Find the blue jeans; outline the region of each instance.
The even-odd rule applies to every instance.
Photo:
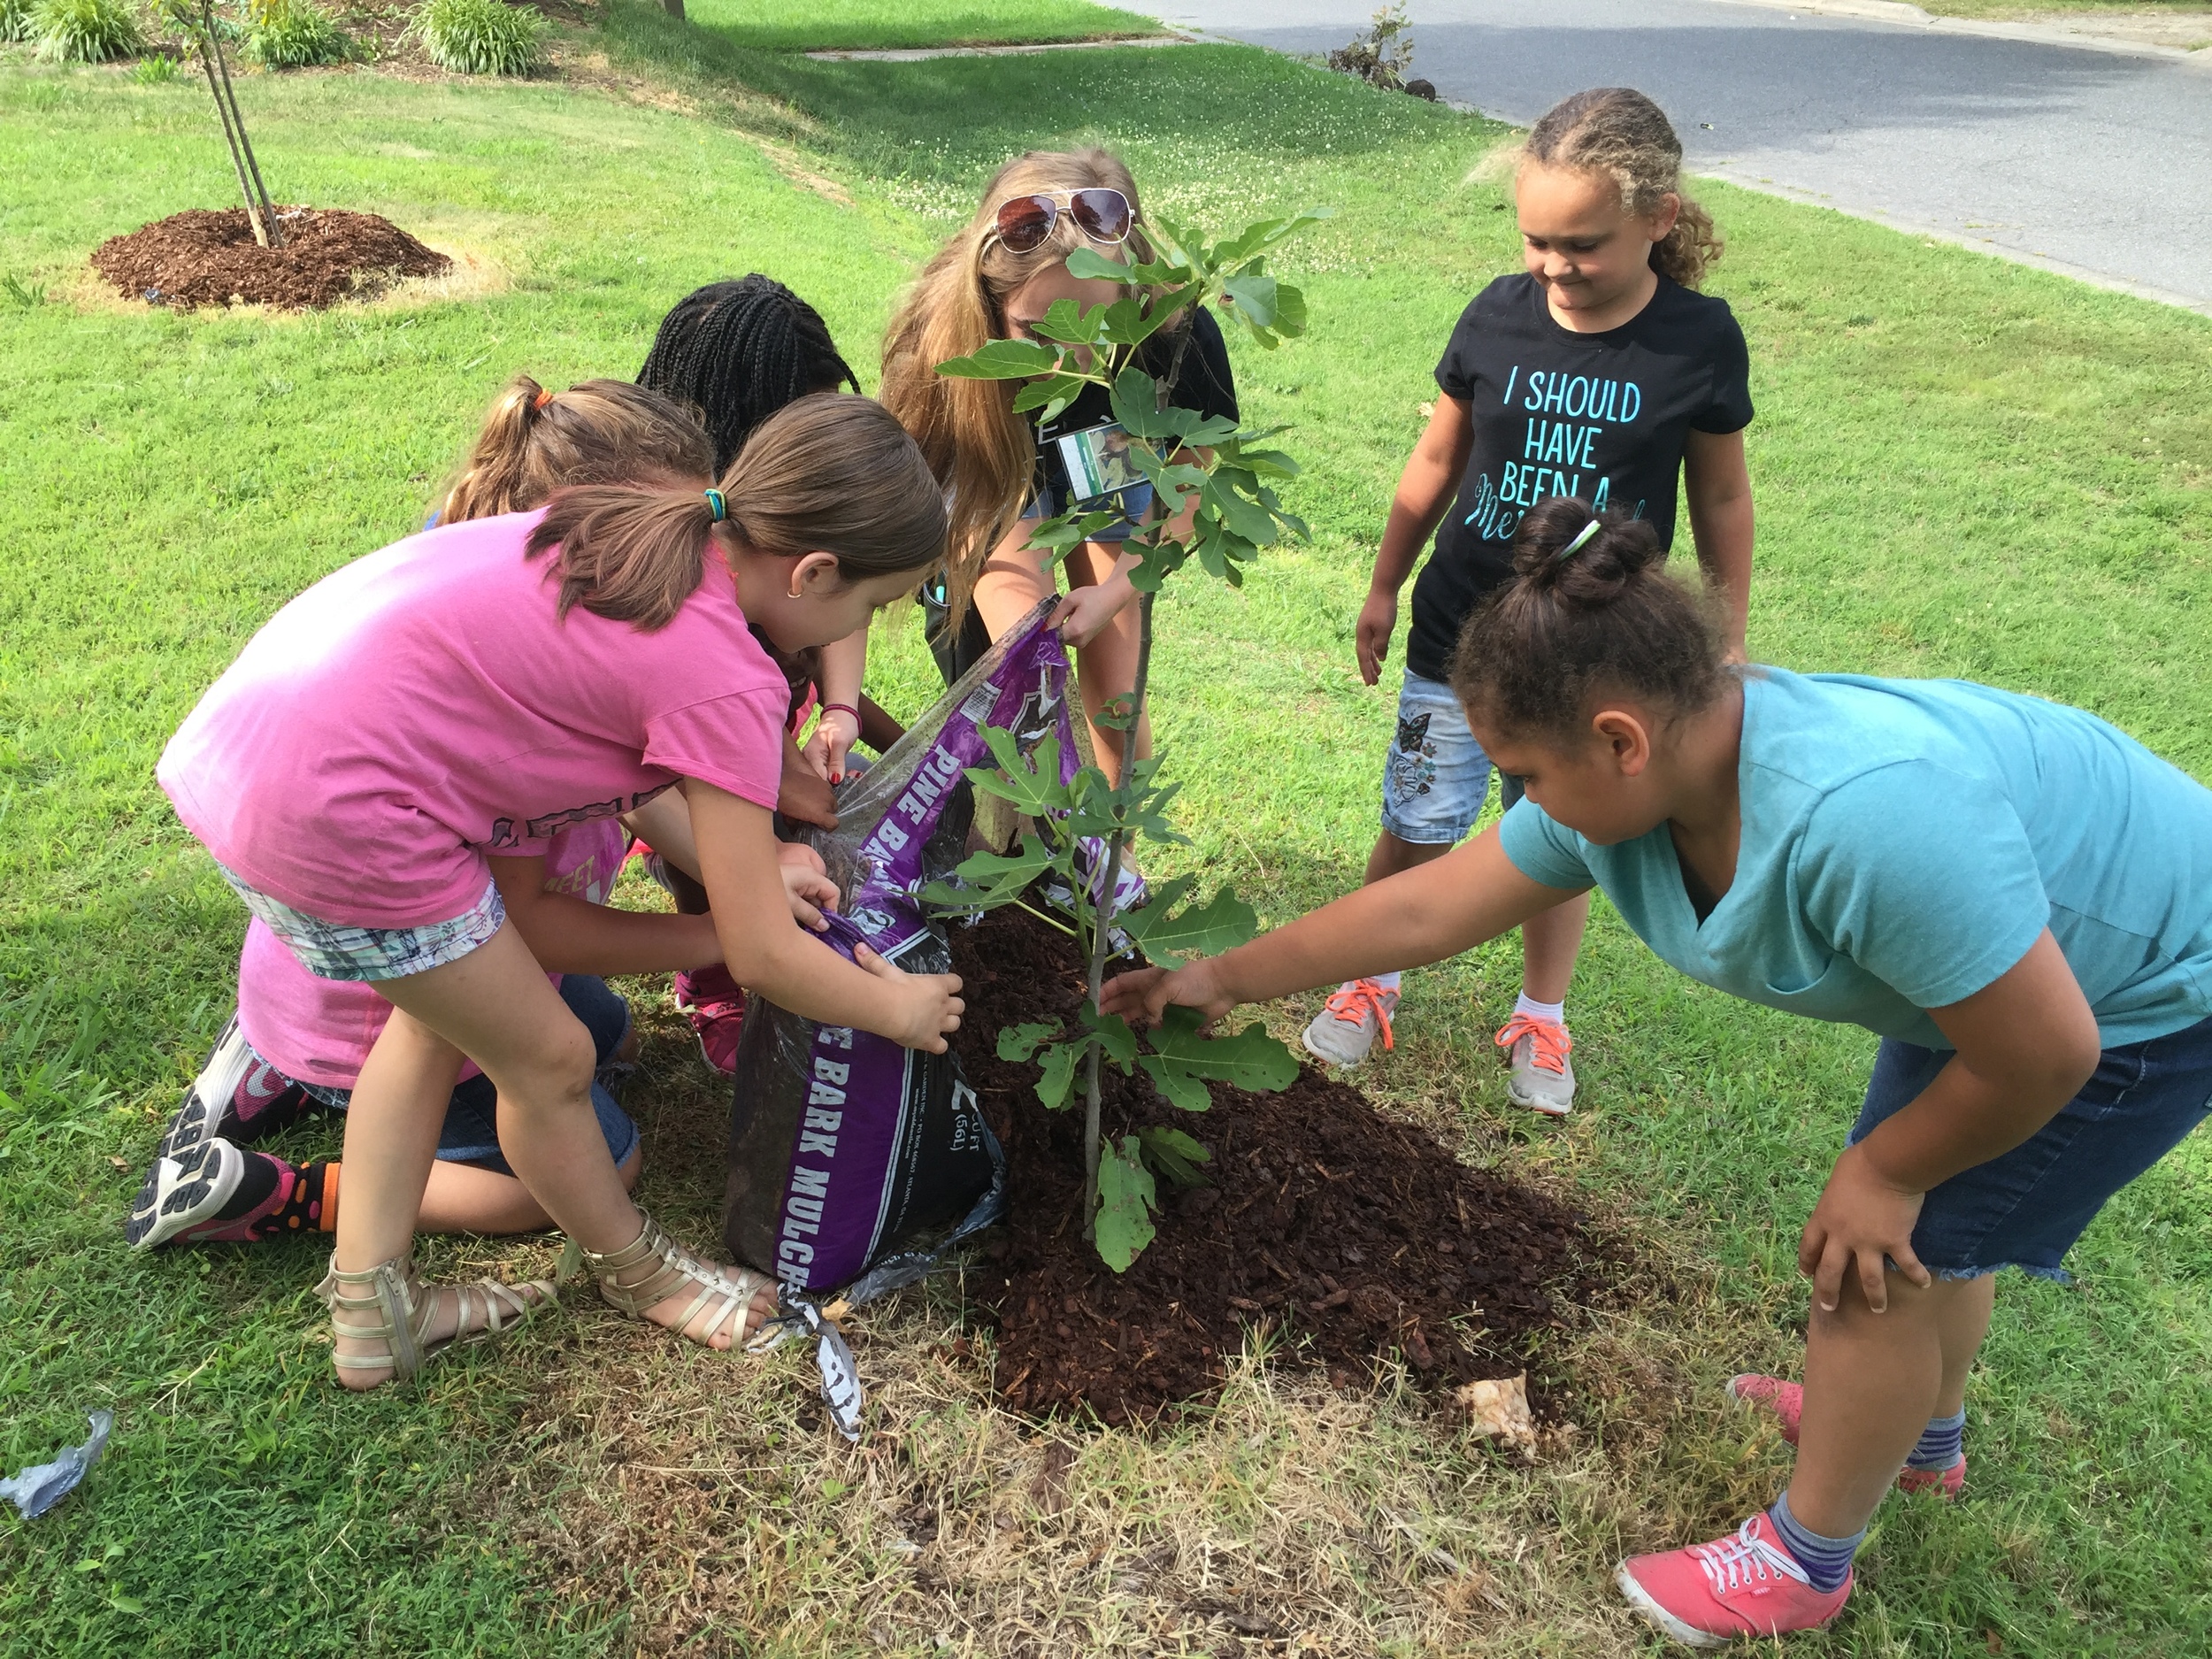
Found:
[[[1912,1236],[1913,1250],[1939,1279],[1970,1279],[2015,1265],[2029,1274],[2065,1282],[2062,1258],[2110,1197],[2187,1136],[2212,1109],[2212,1018],[2166,1036],[2106,1050],[2089,1082],[2050,1122],[2018,1148],[1947,1179],[1927,1194]],[[1921,1094],[1953,1055],[1886,1038],[1881,1044],[1862,1111],[1848,1137],[1853,1145]]]
[[[1407,672],[1400,697],[1396,733],[1384,766],[1381,825],[1387,833],[1408,843],[1451,846],[1465,838],[1485,806],[1493,764],[1469,728],[1462,708],[1448,685]],[[1520,780],[1500,772],[1502,806],[1508,810],[1524,795]]]

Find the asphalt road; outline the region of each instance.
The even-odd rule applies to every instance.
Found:
[[[1684,138],[1690,168],[2212,313],[2212,70],[2198,63],[1704,0],[1413,0],[1414,73],[1432,81],[1441,96],[1524,126],[1567,93],[1594,85],[1632,84],[1659,101]],[[1167,20],[1296,53],[1325,52],[1365,29],[1372,0],[1168,0]]]

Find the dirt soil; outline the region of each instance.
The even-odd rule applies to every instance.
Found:
[[[241,302],[288,309],[322,309],[349,298],[369,297],[402,279],[443,275],[453,262],[377,215],[345,211],[281,206],[277,210],[285,245],[273,250],[258,246],[244,209],[183,211],[102,243],[91,257],[94,267],[127,297],[183,309]]]
[[[1133,1080],[1109,1065],[1102,1124],[1115,1136],[1150,1123],[1172,1123],[1210,1148],[1210,1185],[1175,1194],[1164,1177],[1157,1238],[1125,1275],[1116,1276],[1079,1238],[1077,1198],[1082,1178],[1080,1103],[1051,1112],[1033,1094],[1038,1065],[999,1061],[994,1045],[1001,1025],[1072,1018],[1084,983],[1072,941],[1011,907],[951,933],[955,971],[964,976],[972,1011],[955,1046],[1010,1158],[1010,1222],[970,1272],[969,1286],[998,1323],[998,1392],[1012,1409],[1039,1415],[1085,1408],[1114,1425],[1212,1397],[1251,1326],[1273,1326],[1286,1363],[1320,1364],[1340,1387],[1366,1386],[1378,1358],[1402,1354],[1417,1384],[1428,1389],[1521,1373],[1577,1305],[1602,1294],[1609,1251],[1566,1206],[1492,1172],[1465,1166],[1426,1131],[1384,1116],[1356,1089],[1307,1067],[1282,1094],[1256,1094],[1216,1084],[1211,1111],[1194,1116],[1166,1105],[1141,1071]]]

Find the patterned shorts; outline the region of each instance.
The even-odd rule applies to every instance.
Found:
[[[420,973],[460,958],[489,941],[506,919],[506,911],[495,885],[488,880],[482,895],[468,910],[449,920],[418,927],[390,929],[328,922],[300,911],[257,890],[219,862],[216,868],[256,918],[270,929],[312,974],[328,979],[365,982],[401,978]]]
[[[1485,807],[1493,764],[1469,729],[1462,706],[1448,686],[1407,671],[1398,708],[1396,735],[1386,757],[1383,780],[1382,827],[1400,841],[1417,845],[1452,845],[1464,839]],[[1521,780],[1500,772],[1502,810],[1522,797]]]

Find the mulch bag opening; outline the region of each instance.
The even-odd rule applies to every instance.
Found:
[[[951,1245],[998,1220],[1003,1207],[1003,1158],[954,1056],[916,1052],[865,1032],[809,1022],[757,996],[750,1000],[735,1066],[724,1235],[732,1256],[778,1279],[787,1305],[841,1287],[854,1305],[921,1277]],[[918,895],[929,882],[948,879],[964,856],[975,806],[965,770],[992,763],[979,731],[987,725],[1013,731],[1025,754],[1049,735],[1071,757],[1065,649],[1045,622],[1057,601],[1047,600],[989,650],[887,754],[838,790],[838,830],[807,828],[802,838],[822,854],[841,897],[823,942],[849,958],[863,942],[908,972],[949,972],[951,959],[942,926],[925,911]]]

